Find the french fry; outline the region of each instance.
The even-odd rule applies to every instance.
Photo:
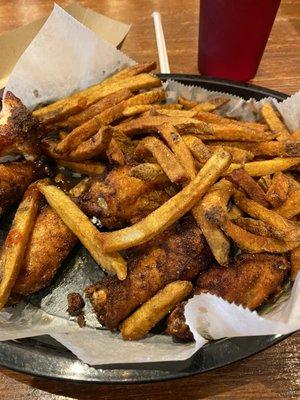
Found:
[[[282,233],[277,231],[276,229],[265,222],[251,218],[240,217],[233,220],[234,223],[240,227],[256,235],[270,237],[283,240],[282,239]]]
[[[168,103],[164,104],[154,104],[153,107],[155,109],[162,109],[177,110],[181,110],[183,108],[182,105],[175,103]]]
[[[159,184],[164,184],[170,181],[169,180],[169,179],[163,170],[160,165],[152,163],[145,163],[137,165],[131,168],[130,172],[130,176],[146,181],[147,181]]]
[[[121,165],[125,165],[125,158],[124,154],[121,149],[119,143],[113,138],[112,138],[107,149],[106,154],[109,160],[112,164]]]
[[[145,89],[161,86],[161,81],[157,78],[151,75],[144,73],[138,75],[125,78],[121,80],[114,80],[110,82],[102,82],[74,95],[65,98],[40,109],[35,110],[32,114],[42,122],[47,124],[61,121],[72,115],[85,109],[99,100],[109,95],[122,89],[136,90]]]
[[[150,72],[155,69],[157,65],[156,62],[148,62],[150,63],[146,63],[138,64],[134,65],[121,70],[107,78],[102,83],[107,84],[113,82],[119,81],[142,73],[146,73]]]
[[[117,253],[107,254],[103,252],[102,245],[102,234],[97,229],[89,220],[88,218],[64,192],[55,186],[43,181],[37,183],[39,189],[43,194],[49,204],[71,231],[75,234],[97,263],[106,271],[113,274],[116,274],[120,280],[125,280],[127,273],[127,268],[125,260]]]
[[[291,253],[291,279],[293,282],[296,278],[296,277],[300,270],[300,246],[298,246],[298,247],[292,250]]]
[[[18,208],[1,252],[0,266],[0,270],[2,273],[2,279],[0,279],[0,310],[5,306],[10,295],[12,289],[17,279],[23,260],[24,255],[28,241],[34,225],[35,220],[39,207],[40,194],[36,186],[34,184],[28,187]]]
[[[66,138],[59,142],[56,148],[56,152],[59,153],[69,152],[71,150],[75,148],[83,141],[88,139],[92,136],[98,131],[101,126],[109,124],[115,120],[121,117],[123,112],[126,107],[141,104],[148,104],[160,100],[164,99],[165,95],[163,89],[158,89],[147,92],[141,93],[128,99],[121,102],[105,110],[101,113],[97,115],[83,124],[74,129]]]
[[[252,199],[265,207],[269,207],[269,203],[263,190],[245,170],[241,168],[242,169],[237,169],[232,172],[226,176],[226,179],[233,183],[236,186],[241,189]]]
[[[186,144],[191,151],[193,155],[196,159],[198,161],[202,164],[206,162],[211,156],[212,155],[212,151],[202,142],[202,140],[192,135],[184,135],[183,138]]]
[[[271,184],[266,194],[266,197],[270,204],[274,207],[278,207],[280,206],[286,201],[289,189],[289,180],[286,175],[285,175],[281,172],[274,174]]]
[[[131,106],[125,108],[122,114],[127,117],[136,115],[141,114],[151,109],[152,106],[148,104],[143,104],[139,105]]]
[[[124,340],[138,340],[145,336],[162,318],[175,308],[175,306],[187,297],[191,292],[193,288],[192,284],[187,281],[174,281],[176,282],[171,282],[145,303],[123,322],[121,326],[121,333]]]
[[[181,183],[187,181],[189,178],[187,173],[180,163],[177,160],[174,154],[158,139],[154,137],[147,137],[141,141],[136,148],[136,155],[141,158],[149,152],[152,154],[162,168],[165,173],[172,182]]]
[[[90,181],[90,178],[86,178],[84,179],[83,179],[78,183],[71,189],[70,188],[69,193],[71,196],[78,197],[85,192],[85,191],[89,185]]]
[[[269,210],[258,203],[257,202],[247,198],[244,194],[239,191],[235,190],[233,193],[233,197],[235,202],[239,208],[248,214],[252,217],[263,221],[267,223],[275,230],[282,233],[282,240],[296,241],[300,240],[300,229],[293,223],[280,215],[276,211]]]
[[[191,110],[186,110],[160,109],[156,109],[156,114],[163,115],[170,117],[176,117],[193,118],[197,113],[198,112]]]
[[[283,122],[282,122],[277,113],[272,106],[269,101],[266,101],[263,105],[260,111],[261,111],[262,118],[263,118],[269,127],[271,131],[277,134],[277,135],[276,139],[280,141],[282,140],[286,140],[290,139],[290,134],[287,128]]]
[[[232,162],[234,163],[238,163],[243,164],[250,161],[254,158],[254,154],[250,151],[242,149],[224,145],[221,146],[225,151],[226,151],[230,153],[232,157]],[[216,148],[221,147],[217,145],[206,144],[207,147],[212,151],[216,150]]]
[[[209,188],[228,167],[230,163],[230,155],[223,151],[216,151],[213,155],[203,167],[197,175],[195,179],[193,180],[177,194],[143,219],[130,227],[122,229],[118,231],[103,234],[103,248],[108,252],[129,248],[146,242],[166,229],[187,212],[196,204]]]
[[[198,102],[187,99],[181,96],[179,96],[177,100],[179,104],[183,106],[184,109],[188,110],[198,105]]]
[[[106,166],[98,162],[87,161],[83,162],[75,162],[71,161],[57,160],[58,164],[62,166],[70,169],[78,173],[84,174],[90,176],[99,176],[103,174],[106,170]]]
[[[182,166],[186,171],[190,179],[194,179],[196,175],[196,170],[193,157],[188,147],[181,136],[171,124],[163,124],[159,129],[160,134],[174,153],[177,159]]]
[[[227,236],[231,237],[231,239],[242,249],[254,253],[270,252],[271,253],[285,253],[299,246],[299,242],[293,242],[291,241],[287,242],[281,241],[277,239],[255,235],[249,232],[235,224],[228,218],[222,209],[216,210],[215,211],[214,215],[210,215],[210,220],[214,223],[218,224]]]
[[[293,140],[300,141],[300,128],[298,129],[291,134],[292,141]]]
[[[215,110],[230,101],[230,98],[222,97],[217,97],[219,98],[210,99],[210,100],[205,102],[199,103],[191,109],[194,111],[201,112],[203,111],[206,112],[210,112]]]
[[[257,182],[264,192],[266,193],[270,187],[272,182],[272,179],[270,175],[263,175],[265,176],[261,176]]]
[[[228,216],[230,220],[234,220],[238,218],[243,217],[244,214],[242,210],[241,210],[234,204],[232,204],[230,210],[228,212]]]
[[[243,167],[250,176],[260,176],[272,174],[286,170],[287,170],[300,164],[300,157],[283,158],[277,157],[279,158],[275,158],[268,160],[256,161],[245,163]],[[233,162],[227,172],[229,175],[233,170],[238,169],[242,167],[240,164],[235,164]]]
[[[277,213],[283,217],[289,219],[299,214],[300,214],[300,188],[296,188],[289,193],[287,198],[285,202],[279,207],[273,210]]]

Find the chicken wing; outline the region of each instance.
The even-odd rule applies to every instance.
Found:
[[[49,284],[63,261],[67,256],[77,241],[75,236],[63,222],[60,218],[49,206],[45,206],[41,211],[37,218],[25,253],[23,265],[20,271],[19,276],[13,289],[13,294],[18,295],[27,295],[36,292]]]
[[[195,289],[193,294],[210,293],[221,297],[229,302],[233,302],[253,310],[260,306],[269,296],[275,293],[280,289],[290,267],[289,263],[284,257],[261,253],[263,254],[245,254],[241,255],[228,267],[214,267],[200,275]],[[179,305],[169,316],[168,321],[167,333],[178,338],[185,339],[191,339],[192,335],[185,321],[183,305]]]
[[[155,183],[147,182],[130,176],[130,166],[126,166],[114,169],[109,173],[104,181],[94,180],[91,185],[88,191],[78,198],[77,203],[82,210],[90,217],[94,216],[98,217],[103,225],[109,228],[120,228],[138,221],[160,206],[170,198],[164,189],[160,189]]]
[[[115,277],[107,277],[102,281],[87,288],[86,293],[92,304],[97,315],[99,322],[111,329],[116,329],[121,321],[129,315],[134,309],[142,304],[170,282],[180,279],[185,280],[191,280],[195,278],[199,272],[204,270],[206,265],[205,260],[202,256],[202,252],[204,240],[200,230],[191,219],[187,220],[181,221],[165,232],[157,238],[146,244],[137,247],[127,252],[128,262],[128,276],[124,281],[120,281]]]

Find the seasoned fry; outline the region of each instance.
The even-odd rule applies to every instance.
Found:
[[[296,241],[300,240],[300,230],[297,226],[280,215],[276,211],[269,210],[261,205],[255,201],[249,199],[241,192],[237,190],[233,192],[233,196],[234,200],[238,207],[248,214],[252,217],[263,221],[267,223],[278,232],[282,232],[282,240]]]
[[[126,68],[112,75],[104,80],[103,83],[106,84],[113,82],[114,82],[137,75],[142,73],[146,73],[150,72],[155,69],[157,65],[156,62],[151,62],[147,63],[137,64]]]
[[[250,161],[254,158],[254,154],[250,151],[230,146],[222,145],[221,147],[226,151],[230,153],[232,157],[232,162],[234,163],[238,163],[243,164]],[[205,145],[212,151],[216,150],[216,149],[221,146],[216,145],[212,145],[208,143]]]
[[[223,178],[222,180],[221,180],[213,186],[203,199],[202,204],[205,216],[208,217],[212,213],[214,213],[214,208],[220,208],[225,212],[227,208],[227,204],[232,192],[233,187],[232,183]]]
[[[269,203],[264,192],[258,184],[254,180],[245,170],[241,168],[242,169],[237,169],[232,172],[226,176],[226,179],[233,183],[236,186],[241,189],[252,199],[265,207],[269,207]]]
[[[234,220],[233,222],[242,228],[256,235],[260,236],[273,237],[273,238],[282,239],[282,233],[277,231],[276,229],[265,222],[251,218],[240,217],[235,219]]]
[[[277,213],[283,217],[290,219],[291,218],[299,214],[300,214],[300,188],[297,188],[293,190],[289,194],[285,202],[279,207],[274,210]]]
[[[300,157],[283,158],[274,158],[270,160],[255,161],[244,164],[244,168],[247,173],[251,176],[260,176],[267,175],[286,170],[291,168],[300,164]],[[239,164],[231,164],[231,165],[227,172],[230,173],[234,170],[243,167]]]
[[[244,214],[242,210],[241,210],[234,204],[232,204],[230,210],[228,212],[228,217],[232,220],[234,220],[238,218],[243,217]]]
[[[121,326],[121,333],[124,340],[138,340],[145,336],[166,314],[173,310],[175,306],[187,297],[191,293],[193,286],[189,281],[175,281],[167,285],[149,300],[145,303],[123,322]]]
[[[69,161],[57,160],[58,164],[62,166],[70,169],[76,172],[90,176],[99,176],[103,174],[106,170],[106,166],[98,162],[87,161],[83,162],[77,162]]]
[[[193,106],[193,111],[202,112],[202,111],[206,112],[210,112],[215,110],[230,101],[230,98],[223,97],[220,97],[211,99],[210,100],[205,102],[199,103],[194,107]]]
[[[2,277],[0,281],[0,311],[5,305],[10,295],[12,289],[17,279],[23,260],[23,258],[26,248],[34,223],[39,207],[40,193],[33,183],[26,191],[16,213],[9,232],[6,238],[3,249],[1,252],[0,265],[0,270],[2,273]]]
[[[64,192],[58,188],[44,181],[41,181],[37,183],[39,189],[43,194],[49,204],[73,233],[75,234],[101,268],[112,274],[116,274],[120,280],[125,280],[127,273],[127,268],[125,260],[117,253],[107,254],[103,252],[102,245],[102,236],[95,226],[90,222],[88,218]]]
[[[160,134],[169,146],[175,155],[177,159],[182,166],[186,171],[190,179],[194,179],[196,175],[196,170],[193,157],[189,149],[181,136],[171,124],[164,123],[159,129]]]
[[[110,142],[106,153],[109,160],[112,164],[121,165],[125,165],[125,157],[119,144],[117,140],[114,139],[116,138],[112,138]]]
[[[122,113],[123,115],[127,117],[136,115],[141,114],[151,109],[152,106],[148,104],[140,104],[142,105],[138,105],[126,107]]]
[[[196,204],[209,188],[228,167],[230,160],[230,155],[223,151],[216,151],[213,155],[203,167],[194,180],[191,181],[185,188],[139,222],[127,228],[122,229],[118,231],[103,234],[103,248],[109,252],[129,248],[146,242],[166,229],[187,212]]]
[[[298,246],[298,247],[291,251],[291,279],[293,282],[296,278],[296,277],[300,270],[300,246]]]
[[[160,165],[152,163],[144,163],[138,165],[131,168],[130,172],[130,176],[146,181],[147,181],[159,184],[163,184],[169,182],[169,179],[163,170]]]
[[[191,110],[186,110],[160,109],[156,109],[156,114],[160,115],[164,115],[170,117],[176,117],[193,118],[197,113],[198,112]]]
[[[286,175],[285,175],[281,172],[274,174],[271,184],[266,194],[266,197],[270,204],[271,203],[273,207],[278,207],[280,206],[286,201],[289,189],[289,180]]]
[[[266,193],[270,187],[272,182],[272,179],[270,175],[265,175],[260,178],[259,179],[257,182],[264,192]]]
[[[138,75],[129,77],[121,80],[114,80],[110,82],[103,82],[76,94],[65,98],[42,108],[38,109],[33,112],[33,115],[43,122],[48,124],[61,121],[72,115],[85,109],[99,100],[109,95],[122,89],[136,90],[145,89],[161,86],[161,81],[157,78],[151,75],[144,73]]]
[[[269,127],[271,131],[277,134],[277,135],[276,139],[280,141],[290,139],[290,134],[287,128],[281,120],[278,115],[278,112],[275,111],[273,107],[268,100],[263,105],[260,111],[261,111],[262,118],[263,118]]]
[[[192,108],[198,105],[198,102],[187,99],[181,96],[179,96],[177,100],[179,104],[181,104],[185,110],[186,108],[187,110]]]
[[[188,180],[188,174],[182,166],[177,160],[175,156],[161,141],[154,137],[147,137],[140,142],[136,148],[136,155],[141,158],[149,152],[154,156],[158,163],[162,168],[165,173],[172,182],[180,183]]]
[[[198,161],[202,164],[206,162],[211,156],[212,155],[212,151],[202,142],[202,140],[192,135],[184,135],[183,137],[184,141],[188,147],[191,151],[193,155],[196,159]]]

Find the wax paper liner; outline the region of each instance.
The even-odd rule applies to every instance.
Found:
[[[245,329],[240,331],[242,335],[287,333],[299,328],[300,318],[295,307],[299,296],[294,288],[300,286],[298,277],[291,295],[287,293],[273,308],[272,312],[263,318],[242,308],[231,305],[214,296],[202,295],[196,297],[188,302],[186,314],[188,321],[197,340],[191,343],[174,343],[170,337],[160,334],[150,335],[138,342],[124,342],[118,333],[112,333],[100,327],[92,311],[90,304],[86,302],[85,314],[87,319],[87,327],[82,329],[67,315],[67,293],[74,291],[82,293],[86,286],[103,278],[104,274],[83,248],[77,247],[65,262],[52,285],[13,308],[7,308],[0,313],[0,340],[14,339],[45,334],[49,334],[68,348],[81,360],[91,365],[183,360],[188,358],[207,341],[207,337],[217,338],[237,335],[237,331],[231,332],[234,326],[228,325],[228,319],[235,320],[235,325],[240,326],[240,317]],[[10,77],[7,88],[20,97],[29,107],[61,97],[99,81],[123,67],[134,64],[132,60],[109,44],[103,41],[56,5],[45,25],[20,59]],[[253,100],[246,101],[235,96],[230,96],[230,102],[219,110],[221,114],[249,120],[256,120],[260,103]],[[170,103],[179,95],[200,101],[216,96],[216,92],[210,92],[200,87],[188,87],[173,81],[168,81],[165,85],[167,92],[167,99]],[[299,125],[299,93],[280,103],[274,102],[284,117],[290,129],[296,129]],[[3,239],[9,226],[9,217],[5,228],[3,220],[0,235]],[[217,313],[226,313],[227,318],[216,317]],[[262,321],[268,325],[268,331],[261,328]],[[268,322],[266,318],[277,318],[277,322]],[[247,321],[251,322],[252,330],[247,330]],[[214,312],[210,316],[211,308]],[[289,318],[285,319],[288,312]]]

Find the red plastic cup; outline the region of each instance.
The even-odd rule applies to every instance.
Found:
[[[200,9],[199,44],[198,63],[199,71],[203,74],[209,76],[224,78],[240,81],[247,81],[254,77],[256,73],[268,39],[279,6],[281,0],[201,0]]]

